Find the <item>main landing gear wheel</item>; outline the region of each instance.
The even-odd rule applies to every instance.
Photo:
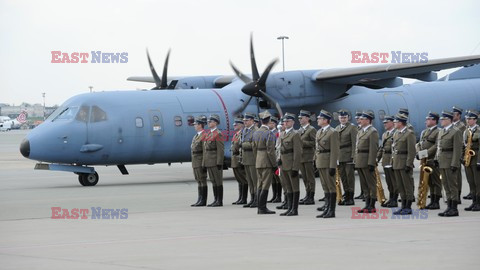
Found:
[[[99,177],[98,173],[97,172],[90,174],[86,174],[82,173],[78,175],[79,183],[83,186],[94,186],[98,183]]]

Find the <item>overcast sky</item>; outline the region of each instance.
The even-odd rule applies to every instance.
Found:
[[[159,1],[150,0],[120,1],[44,1],[0,0],[0,103],[18,104],[22,102],[42,103],[41,92],[46,92],[46,105],[60,104],[70,97],[88,91],[88,86],[93,86],[95,91],[121,90],[151,88],[150,84],[126,81],[127,77],[135,75],[150,75],[145,50],[147,46],[160,74],[166,52],[171,48],[169,75],[194,75],[233,74],[228,63],[231,59],[243,72],[250,73],[249,56],[249,35],[253,32],[257,63],[262,71],[267,63],[277,57],[281,59],[281,42],[275,38],[281,34],[291,37],[285,44],[286,70],[344,67],[359,65],[351,63],[351,51],[358,50],[368,52],[387,52],[400,50],[406,52],[427,52],[430,59],[476,54],[480,54],[480,1],[368,1],[270,0],[213,1],[191,0]],[[72,64],[51,63],[51,51],[74,52],[98,51],[115,53],[128,52],[128,62],[121,64]],[[274,72],[281,71],[281,63],[275,67]]]

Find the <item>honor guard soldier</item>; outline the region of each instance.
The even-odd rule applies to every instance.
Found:
[[[282,187],[281,182],[279,176],[275,172],[273,176],[272,187],[272,196],[271,200],[267,201],[270,203],[277,203],[282,202]],[[272,116],[268,126],[270,130],[275,136],[275,138],[278,138],[280,134],[278,128],[277,130],[277,126],[279,123],[278,117]],[[278,145],[278,142],[276,142],[276,145]]]
[[[463,136],[464,131],[466,130],[466,126],[464,122],[462,121],[462,117],[463,109],[457,106],[453,106],[452,108],[453,116],[453,126],[460,130],[460,131]],[[462,180],[462,176],[461,169],[456,172],[457,173],[458,189],[459,195],[461,198],[462,185],[463,181]],[[461,199],[459,199],[459,204],[461,204]]]
[[[300,134],[302,142],[302,160],[300,170],[303,180],[305,187],[306,192],[306,196],[298,202],[300,204],[310,205],[315,204],[314,200],[315,188],[315,178],[314,167],[315,143],[316,129],[310,125],[310,121],[311,113],[305,110],[301,110],[298,118],[301,126],[298,132]]]
[[[434,163],[440,170],[443,187],[444,186],[447,198],[447,209],[438,215],[449,217],[454,216],[458,216],[458,207],[459,199],[457,176],[457,172],[460,168],[460,162],[462,150],[462,134],[459,129],[453,126],[453,113],[448,111],[443,111],[440,117],[442,129],[440,129],[437,139],[437,151]]]
[[[233,170],[234,175],[238,183],[239,191],[239,195],[238,200],[231,204],[238,205],[243,205],[247,203],[248,189],[248,183],[246,177],[245,169],[241,162],[240,150],[241,146],[241,137],[242,131],[244,127],[243,120],[242,118],[235,118],[233,127],[234,127],[235,134],[233,136],[231,143],[231,167]]]
[[[253,141],[253,137],[254,133],[257,129],[254,122],[255,114],[246,112],[243,119],[245,127],[242,132],[241,147],[242,165],[243,163],[246,173],[246,177],[250,191],[251,199],[247,204],[242,207],[247,208],[256,208],[257,206],[256,194],[257,188],[257,174],[255,166],[256,158],[256,152],[254,148]]]
[[[383,122],[385,131],[382,135],[382,139],[380,147],[377,156],[377,163],[381,160],[389,193],[389,199],[380,206],[385,207],[393,208],[398,206],[398,196],[399,192],[397,183],[395,179],[392,163],[392,150],[393,138],[396,131],[394,125],[394,116],[385,116]]]
[[[356,147],[354,159],[355,167],[359,173],[360,183],[363,188],[366,203],[363,209],[358,210],[358,213],[376,213],[375,204],[377,197],[377,188],[375,172],[376,168],[376,158],[378,150],[378,145],[379,137],[378,132],[372,125],[372,121],[374,118],[373,112],[367,111],[362,113],[359,119],[360,119],[361,130],[357,133]]]
[[[281,135],[279,138],[281,142],[280,147],[280,158],[278,162],[278,166],[281,167],[281,173],[284,177],[285,183],[284,187],[287,191],[287,202],[288,208],[286,212],[279,214],[282,216],[298,216],[299,193],[299,175],[298,171],[300,170],[302,157],[302,144],[300,134],[296,132],[293,128],[295,122],[296,116],[290,113],[285,113],[284,120],[286,130]]]
[[[286,187],[287,186],[286,182],[287,180],[284,174],[281,173],[281,166],[279,166],[278,175],[284,194],[284,200],[281,205],[277,206],[276,209],[283,210],[281,209],[285,210],[288,209],[287,198],[287,192],[288,194]],[[277,129],[279,129],[279,133],[277,139],[276,146],[277,160],[277,164],[278,166],[281,156],[281,138],[282,136],[285,132],[286,128],[285,123],[283,118],[281,118],[280,121],[279,126],[278,124]]]
[[[339,124],[335,129],[339,134],[340,143],[339,158],[339,164],[338,168],[345,194],[344,199],[338,205],[354,205],[355,178],[354,169],[353,159],[354,157],[357,132],[358,132],[357,128],[349,122],[350,114],[347,110],[342,110],[338,111]]]
[[[480,159],[478,159],[479,151],[480,127],[476,124],[478,119],[479,113],[472,110],[467,113],[465,117],[467,121],[467,127],[465,131],[463,136],[464,146],[464,160],[466,175],[469,184],[473,202],[469,207],[465,208],[466,211],[480,211]],[[467,159],[470,159],[468,163]]]
[[[196,133],[192,140],[191,147],[191,152],[192,166],[195,179],[198,185],[198,198],[197,202],[191,205],[193,207],[206,206],[208,190],[207,181],[207,172],[205,167],[203,167],[203,147],[205,136],[204,126],[207,124],[207,120],[206,116],[197,116],[194,121],[194,126]]]
[[[276,149],[275,150],[276,137],[270,130],[268,126],[271,119],[271,115],[269,111],[265,111],[259,114],[260,121],[262,125],[254,134],[254,147],[257,151],[256,160],[256,166],[258,181],[257,189],[258,203],[258,214],[275,214],[275,212],[268,209],[267,206],[267,202],[268,192],[273,179],[273,175],[277,168]]]
[[[212,114],[208,119],[208,126],[210,129],[210,131],[206,133],[204,144],[203,155],[203,167],[206,167],[208,174],[213,186],[214,200],[211,204],[207,205],[210,207],[216,207],[223,206],[223,174],[224,152],[224,139],[221,132],[218,130],[217,125],[220,124],[220,118],[217,114]]]
[[[320,128],[317,132],[315,142],[316,142],[315,159],[316,166],[319,172],[321,183],[325,193],[325,207],[322,214],[315,216],[318,218],[335,218],[336,198],[336,181],[335,177],[339,154],[340,144],[339,134],[335,129],[330,126],[330,123],[332,116],[330,112],[322,110],[317,118],[317,123]]]
[[[400,114],[402,114],[406,116],[407,120],[407,129],[412,130],[410,131],[414,132],[414,128],[413,125],[412,125],[408,122],[409,112],[408,108],[400,108],[398,112]]]
[[[362,114],[362,111],[357,111],[355,115],[356,126],[357,130],[357,134],[358,136],[358,131],[362,130],[360,122],[361,124],[361,122],[360,118]],[[360,199],[364,201],[365,201],[365,199],[363,187],[364,186],[360,185],[361,189],[361,194],[353,199]],[[356,139],[355,140],[356,142]]]
[[[411,206],[413,201],[414,195],[412,186],[414,185],[410,175],[413,170],[414,164],[413,164],[416,154],[415,147],[416,139],[413,131],[408,129],[407,124],[408,119],[406,115],[398,113],[395,117],[395,125],[396,131],[394,135],[392,147],[393,151],[392,156],[393,169],[402,201],[402,208],[392,213],[395,215],[408,215],[412,214]]]
[[[426,118],[425,125],[426,123],[426,129],[421,132],[420,139],[417,145],[418,151],[427,150],[428,156],[425,165],[433,169],[431,173],[430,173],[428,182],[430,190],[430,203],[424,207],[426,209],[433,210],[440,209],[439,200],[440,202],[442,188],[439,169],[435,166],[434,161],[437,149],[437,139],[439,131],[438,125],[439,115],[434,112],[429,112]],[[418,154],[417,157],[418,160]]]

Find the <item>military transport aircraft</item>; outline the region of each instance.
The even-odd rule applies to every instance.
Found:
[[[34,168],[77,173],[80,184],[87,186],[97,185],[99,177],[93,166],[117,166],[122,174],[129,174],[125,165],[185,162],[190,161],[190,143],[195,132],[192,126],[195,116],[217,113],[221,118],[220,129],[226,133],[225,155],[227,161],[230,157],[229,146],[234,116],[246,112],[257,112],[261,109],[270,109],[273,114],[287,112],[298,113],[301,108],[316,112],[325,109],[333,112],[343,108],[352,112],[367,109],[375,111],[374,125],[379,131],[383,131],[382,116],[395,114],[399,108],[408,108],[410,112],[410,122],[417,131],[423,128],[425,115],[430,111],[440,112],[455,105],[467,109],[480,107],[480,64],[480,55],[430,60],[426,63],[408,63],[376,65],[349,68],[288,71],[269,74],[276,61],[272,61],[261,75],[258,71],[252,43],[250,39],[251,76],[244,74],[231,64],[236,76],[203,76],[168,78],[167,74],[169,53],[165,62],[162,77],[158,76],[147,52],[152,77],[130,77],[129,80],[155,83],[153,90],[135,91],[113,91],[82,94],[70,98],[62,105],[43,123],[30,132],[20,145],[20,152],[25,158],[40,161]],[[436,71],[457,67],[464,67],[438,80]],[[403,85],[401,77],[419,79],[421,83]]]

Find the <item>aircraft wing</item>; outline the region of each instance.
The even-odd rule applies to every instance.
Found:
[[[407,63],[389,64],[366,66],[346,68],[330,69],[322,70],[313,75],[313,79],[320,82],[325,82],[339,84],[355,85],[372,86],[372,88],[395,87],[401,85],[401,81],[398,77],[412,78],[424,81],[433,81],[437,79],[436,71],[458,67],[469,66],[480,63],[480,55],[469,56],[457,57],[429,60],[425,63]]]

